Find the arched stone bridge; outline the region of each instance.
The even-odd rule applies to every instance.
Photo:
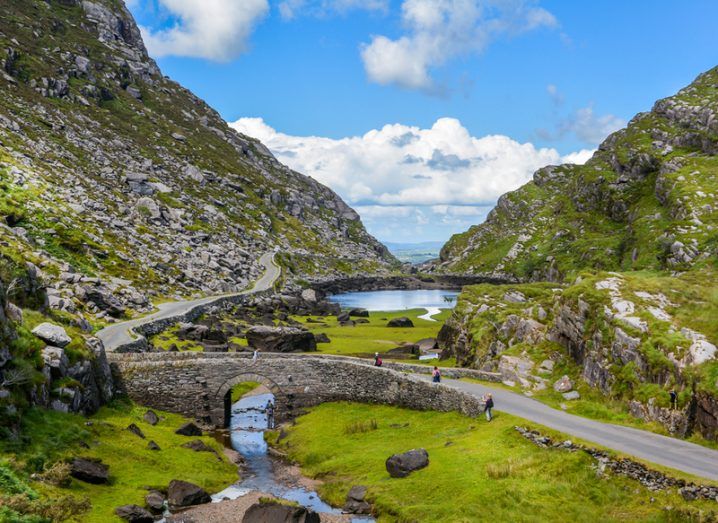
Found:
[[[386,368],[377,368],[365,361],[353,358],[300,355],[262,355],[255,363],[247,353],[168,353],[123,354],[113,353],[108,355],[119,390],[138,403],[146,406],[181,414],[221,427],[228,426],[231,403],[231,390],[237,384],[248,381],[255,381],[266,385],[275,395],[277,419],[281,421],[299,414],[302,409],[325,402],[342,400],[393,405],[423,410],[456,411],[472,416],[480,412],[483,406],[477,398],[449,387],[433,384],[406,373]]]

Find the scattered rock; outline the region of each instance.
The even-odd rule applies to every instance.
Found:
[[[567,375],[564,375],[554,383],[553,387],[556,392],[565,393],[571,391],[573,388],[573,383]]]
[[[67,346],[72,340],[66,332],[65,329],[60,326],[49,323],[43,323],[32,329],[32,334],[49,344],[61,348]]]
[[[211,498],[205,490],[194,484],[185,481],[177,480],[172,480],[169,485],[168,490],[168,499],[171,510],[179,508],[187,507],[211,502]]]
[[[160,514],[164,511],[166,498],[162,493],[156,490],[152,490],[146,495],[145,500],[146,504],[152,512],[156,514]]]
[[[315,336],[316,343],[331,343],[330,339],[326,333],[316,333]]]
[[[363,308],[355,308],[350,310],[348,314],[349,314],[350,317],[359,317],[368,318],[369,316],[369,311]]]
[[[407,317],[396,317],[398,318],[393,318],[388,321],[387,327],[391,327],[404,328],[414,327],[413,322]]]
[[[562,394],[563,398],[566,400],[576,400],[580,398],[580,396],[579,392],[574,390],[574,391],[567,392]]]
[[[160,446],[155,442],[152,440],[150,440],[147,446],[148,449],[150,450],[157,451],[161,450]]]
[[[145,439],[145,436],[141,429],[134,423],[132,423],[125,429],[127,430],[134,434],[143,439]]]
[[[422,448],[418,449],[413,449],[404,453],[393,455],[386,460],[386,468],[392,478],[402,478],[407,476],[412,472],[423,468],[429,465],[429,459],[427,451]]]
[[[202,430],[198,426],[191,422],[187,422],[174,432],[177,434],[185,436],[202,436],[203,434]]]
[[[316,351],[316,339],[313,333],[309,331],[293,327],[254,326],[247,330],[246,335],[248,345],[253,348],[268,352],[285,352],[308,351]]]
[[[343,507],[343,512],[354,514],[371,514],[371,506],[365,499],[367,491],[367,487],[358,485],[351,488],[347,496],[346,501]]]
[[[320,518],[317,513],[304,507],[294,506],[279,503],[263,502],[253,504],[248,508],[243,517],[242,523],[320,523]]]
[[[130,523],[153,523],[155,519],[151,513],[145,509],[137,505],[126,505],[115,508],[115,513],[118,517],[127,521]]]
[[[70,464],[70,475],[75,478],[86,483],[97,484],[106,484],[109,480],[109,466],[102,463],[101,461],[88,458],[83,458],[75,457]]]
[[[143,417],[144,421],[153,426],[157,425],[158,422],[159,424],[159,418],[155,412],[151,410],[148,410],[144,415]]]
[[[212,452],[216,454],[215,449],[200,440],[194,440],[189,442],[182,445],[182,447],[190,449],[196,452]]]

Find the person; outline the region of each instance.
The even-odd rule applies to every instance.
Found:
[[[266,406],[267,422],[267,428],[269,429],[273,429],[274,427],[274,406],[270,399],[268,402]]]
[[[259,350],[257,349],[256,349],[253,351],[252,362],[256,362],[258,358],[258,354]]]
[[[441,379],[441,375],[440,371],[437,366],[434,366],[434,368],[432,374],[432,381],[435,383],[440,383]]]
[[[677,407],[677,394],[674,388],[669,392],[671,404],[671,407],[674,411]]]
[[[374,362],[374,366],[379,367],[381,367],[383,362],[382,363],[382,358],[380,357],[378,351],[376,354],[375,352]]]
[[[491,422],[492,418],[492,409],[494,406],[493,398],[491,393],[489,393],[484,396],[485,406],[484,413],[485,411],[487,421]]]

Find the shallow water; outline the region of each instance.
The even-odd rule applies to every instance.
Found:
[[[351,292],[333,295],[328,298],[331,302],[337,303],[343,308],[364,308],[370,311],[397,311],[410,309],[423,308],[433,312],[439,309],[454,308],[459,290],[431,289],[433,290],[391,290],[371,291]],[[445,296],[454,299],[450,302],[445,300]]]
[[[237,483],[212,496],[215,503],[226,498],[235,499],[253,491],[259,491],[269,493],[279,498],[294,501],[317,512],[341,514],[341,510],[334,508],[322,500],[316,492],[300,487],[285,485],[278,481],[274,474],[273,463],[267,452],[267,445],[264,439],[264,431],[268,426],[268,417],[266,412],[267,402],[274,402],[274,396],[268,393],[242,398],[232,406],[232,415],[230,425],[230,439],[232,448],[241,454],[245,459],[249,474]],[[373,518],[357,517],[351,520],[356,523],[373,522]]]

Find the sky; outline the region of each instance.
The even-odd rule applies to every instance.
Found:
[[[529,181],[534,170],[548,164],[585,162],[608,134],[624,126],[637,112],[650,110],[655,100],[673,94],[700,73],[718,64],[715,22],[718,18],[718,3],[713,0],[604,0],[600,2],[553,0],[125,0],[141,27],[146,46],[165,73],[207,101],[239,132],[261,139],[283,163],[331,187],[359,212],[369,231],[381,240],[396,242],[443,240],[483,220],[499,196]]]

